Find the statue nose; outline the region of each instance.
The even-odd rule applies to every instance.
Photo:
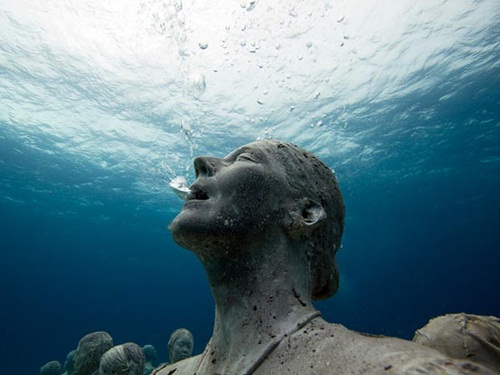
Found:
[[[210,177],[216,172],[219,159],[212,157],[200,157],[195,157],[194,162],[195,173],[196,177],[201,176]]]

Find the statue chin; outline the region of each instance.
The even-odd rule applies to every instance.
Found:
[[[181,213],[171,223],[168,228],[171,231],[172,237],[179,246],[197,253],[207,250],[210,246],[210,233],[199,225],[195,225],[191,222],[187,222],[179,217],[183,214]]]
[[[174,219],[168,227],[171,232],[172,236],[176,242],[180,246],[189,248],[188,244],[197,237],[202,236],[207,232],[206,228],[201,221],[188,212],[182,210]]]
[[[180,246],[187,249],[192,249],[194,240],[193,237],[197,237],[194,233],[186,228],[178,221],[178,217],[176,217],[169,226],[168,228],[170,231],[175,242]]]

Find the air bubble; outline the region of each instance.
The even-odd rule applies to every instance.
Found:
[[[249,3],[245,2],[247,1],[243,1],[240,3],[240,7],[247,10],[248,11],[252,11],[255,7],[256,2],[255,0],[251,0],[247,2]]]
[[[179,0],[178,0],[174,2],[174,8],[176,12],[180,12],[182,9],[183,5],[181,1]]]
[[[204,92],[206,88],[206,84],[205,77],[201,72],[194,72],[190,74],[189,79],[189,84],[191,88],[194,92],[196,97],[200,95]]]
[[[169,185],[170,187],[176,195],[180,197],[181,199],[186,200],[191,192],[191,191],[187,185],[186,179],[182,176],[177,176],[170,181]]]
[[[199,43],[199,47],[203,50],[207,49],[208,47],[208,43],[204,42],[200,42],[202,43]]]

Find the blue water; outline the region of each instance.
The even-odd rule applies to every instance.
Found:
[[[500,316],[500,48],[499,1],[458,1],[429,6],[381,1],[367,7],[350,8],[348,3],[302,9],[300,4],[284,13],[237,5],[211,9],[176,1],[151,1],[79,5],[57,2],[42,9],[23,1],[0,4],[0,348],[1,374],[35,374],[47,360],[63,361],[84,334],[99,330],[110,332],[116,345],[128,341],[156,346],[160,362],[168,360],[166,344],[171,331],[185,326],[195,335],[195,354],[200,353],[211,336],[214,306],[203,269],[193,254],[177,246],[166,228],[182,205],[168,187],[168,180],[180,174],[192,179],[191,157],[201,154],[225,155],[238,146],[264,136],[294,142],[320,156],[337,174],[346,204],[346,227],[339,258],[341,289],[332,299],[316,303],[326,319],[356,330],[411,339],[414,331],[436,315],[459,312]],[[226,25],[206,23],[212,33],[198,29],[210,12],[219,12]]]

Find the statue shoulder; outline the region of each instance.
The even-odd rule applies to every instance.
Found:
[[[173,364],[165,364],[161,365],[154,370],[150,375],[170,375],[175,373],[175,375],[192,375],[195,373],[197,365],[200,359],[200,355],[192,357],[180,361]]]
[[[348,375],[352,374],[411,375],[423,373],[430,374],[470,375],[474,374],[495,375],[490,370],[467,361],[454,360],[432,349],[424,347],[410,341],[389,337],[364,334],[349,330],[341,325],[329,323],[321,319],[316,320],[282,342],[279,347],[262,365],[255,374],[316,374],[320,373]]]

